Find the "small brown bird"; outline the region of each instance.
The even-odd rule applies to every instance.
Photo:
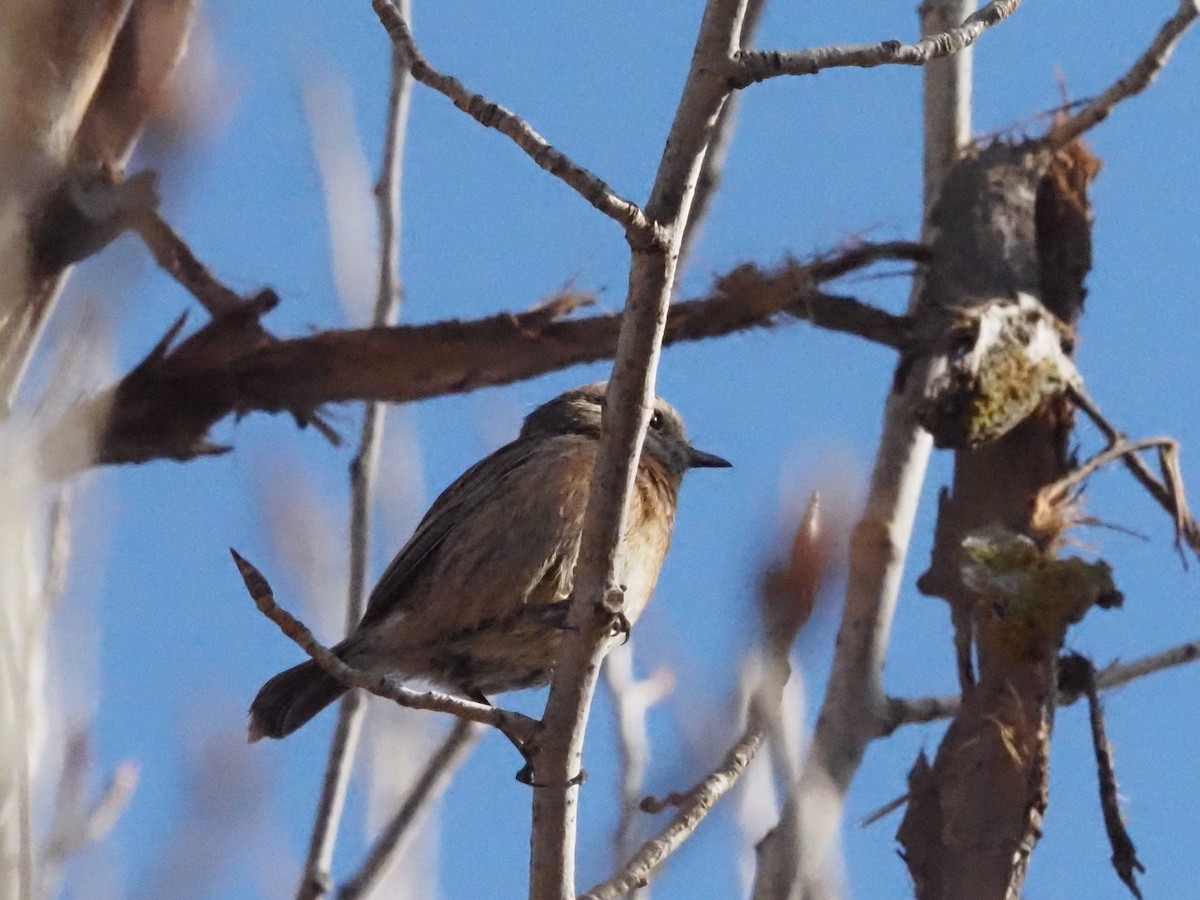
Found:
[[[438,497],[406,544],[385,571],[370,596],[364,616],[353,633],[333,649],[344,662],[361,670],[424,679],[485,703],[486,695],[547,684],[553,672],[568,608],[590,482],[599,444],[605,383],[595,383],[568,391],[532,411],[518,437],[466,471]],[[681,478],[690,467],[729,467],[724,459],[695,449],[688,442],[681,417],[669,403],[656,400],[639,465],[616,574],[625,591],[625,617],[634,624],[654,587],[671,538]],[[250,707],[249,740],[291,734],[347,690],[310,660],[276,675],[263,686]]]

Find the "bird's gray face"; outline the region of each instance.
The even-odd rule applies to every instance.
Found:
[[[526,419],[521,432],[522,437],[544,434],[586,434],[599,437],[606,383],[598,382],[567,391],[533,411]],[[692,467],[730,467],[730,463],[722,458],[696,449],[688,441],[682,419],[672,405],[660,398],[656,398],[643,449],[678,477]]]

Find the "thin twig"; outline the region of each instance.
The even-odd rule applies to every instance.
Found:
[[[1063,119],[1051,128],[1044,138],[1045,142],[1054,147],[1063,147],[1108,117],[1117,104],[1142,92],[1152,84],[1169,59],[1182,36],[1200,15],[1200,4],[1195,0],[1182,0],[1176,13],[1163,25],[1146,51],[1131,68],[1099,96],[1073,116]]]
[[[1134,440],[1120,438],[1114,444],[1080,464],[1073,470],[1057,481],[1045,486],[1039,493],[1039,502],[1054,504],[1060,503],[1078,486],[1101,468],[1144,450],[1167,447],[1177,447],[1177,441],[1164,435]]]
[[[399,810],[384,828],[359,869],[337,892],[337,900],[357,900],[370,894],[396,857],[421,812],[429,807],[443,792],[454,772],[483,734],[482,729],[474,723],[458,720],[444,742],[430,757],[424,769]]]
[[[1112,863],[1120,879],[1138,900],[1143,900],[1137,884],[1135,871],[1145,873],[1145,868],[1137,857],[1135,848],[1122,817],[1111,744],[1106,737],[1102,706],[1099,699],[1096,671],[1090,660],[1077,654],[1071,654],[1060,663],[1060,667],[1066,667],[1074,671],[1088,702],[1089,718],[1097,767],[1101,807],[1106,831],[1112,850]]]
[[[903,807],[910,799],[910,795],[908,792],[879,807],[864,817],[860,822],[860,828],[866,828],[895,811]]]
[[[1161,481],[1137,453],[1127,453],[1120,456],[1127,468],[1152,496],[1173,518],[1176,531],[1175,542],[1186,567],[1182,546],[1184,542],[1200,558],[1200,525],[1191,514],[1178,470],[1177,446],[1173,444],[1167,448],[1160,448],[1160,462],[1164,477]],[[1072,399],[1104,435],[1110,448],[1120,445],[1126,440],[1126,435],[1114,426],[1102,413],[1094,401],[1080,388],[1071,388]]]
[[[638,850],[621,871],[608,880],[589,889],[579,900],[619,900],[632,891],[646,884],[651,872],[665,861],[695,830],[711,809],[735,784],[764,742],[768,726],[761,717],[755,716],[742,735],[726,754],[719,767],[682,796],[676,795],[675,799],[686,800],[668,825]]]
[[[398,51],[402,54],[414,79],[447,97],[459,108],[485,127],[493,128],[511,139],[540,167],[572,188],[597,209],[619,223],[631,237],[658,242],[663,241],[658,228],[643,212],[637,204],[620,196],[600,178],[578,165],[548,142],[520,117],[509,110],[468,89],[456,79],[440,72],[429,64],[415,42],[405,14],[397,6],[395,0],[372,0],[373,8]]]
[[[789,564],[791,579],[785,584],[765,585],[761,595],[764,623],[764,655],[759,683],[748,698],[745,729],[715,770],[690,790],[670,794],[664,799],[646,798],[639,804],[643,812],[658,812],[670,805],[679,811],[657,835],[645,842],[616,875],[589,890],[580,900],[616,900],[647,884],[652,873],[689,838],[717,802],[733,787],[769,736],[779,714],[783,692],[790,676],[789,654],[797,636],[811,616],[824,577],[830,540],[822,521],[819,495],[812,493],[794,539]]]
[[[350,667],[317,640],[308,627],[277,604],[269,584],[257,568],[232,549],[231,553],[248,592],[259,610],[304,651],[329,675],[349,688],[359,688],[409,708],[445,712],[463,719],[495,727],[520,747],[524,747],[540,730],[539,722],[523,714],[435,691],[420,692],[408,689],[390,675],[376,675]]]
[[[1158,672],[1188,664],[1200,659],[1200,640],[1183,643],[1162,651],[1144,656],[1127,663],[1113,661],[1096,675],[1096,686],[1099,691],[1112,690]],[[952,718],[957,712],[962,699],[957,695],[913,698],[888,698],[888,716],[880,731],[880,736],[887,736],[904,725],[928,723]],[[1055,704],[1060,707],[1070,706],[1081,697],[1078,692],[1060,691]]]
[[[871,44],[837,45],[794,51],[744,51],[736,55],[731,82],[736,89],[773,77],[787,75],[812,75],[826,69],[838,67],[859,67],[866,68],[890,64],[918,66],[959,53],[972,44],[988,29],[1011,15],[1020,4],[1021,0],[992,0],[957,27],[924,37],[917,42],[906,44],[894,39]]]
[[[400,293],[399,274],[400,187],[402,176],[402,151],[407,124],[411,83],[402,53],[393,47],[387,121],[380,174],[374,189],[379,219],[379,266],[377,296],[371,324],[373,328],[393,324],[399,312]],[[330,868],[352,764],[359,740],[365,708],[362,695],[351,690],[341,700],[298,899],[315,900],[326,895],[331,885]],[[357,626],[364,608],[370,551],[370,531],[375,479],[380,455],[386,407],[377,401],[365,404],[357,453],[350,466],[351,495],[348,584],[345,623],[347,635]],[[400,0],[405,17],[409,15],[409,0]]]
[[[680,248],[677,269],[681,276],[692,256],[692,251],[708,213],[710,205],[720,186],[726,161],[737,123],[741,95],[735,93],[728,98],[718,117],[713,137],[697,181],[697,186]],[[748,0],[743,20],[738,49],[745,50],[751,45],[767,0]]]

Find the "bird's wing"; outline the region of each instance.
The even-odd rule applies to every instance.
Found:
[[[492,486],[527,462],[536,449],[536,441],[516,440],[502,447],[467,470],[439,495],[418,525],[413,535],[387,567],[370,595],[360,627],[383,619],[407,606],[409,587],[437,548],[463,519],[468,514],[492,494]]]

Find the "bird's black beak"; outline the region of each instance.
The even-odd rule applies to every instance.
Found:
[[[718,456],[701,451],[694,447],[688,447],[688,464],[689,468],[727,468],[733,466],[730,462]]]

